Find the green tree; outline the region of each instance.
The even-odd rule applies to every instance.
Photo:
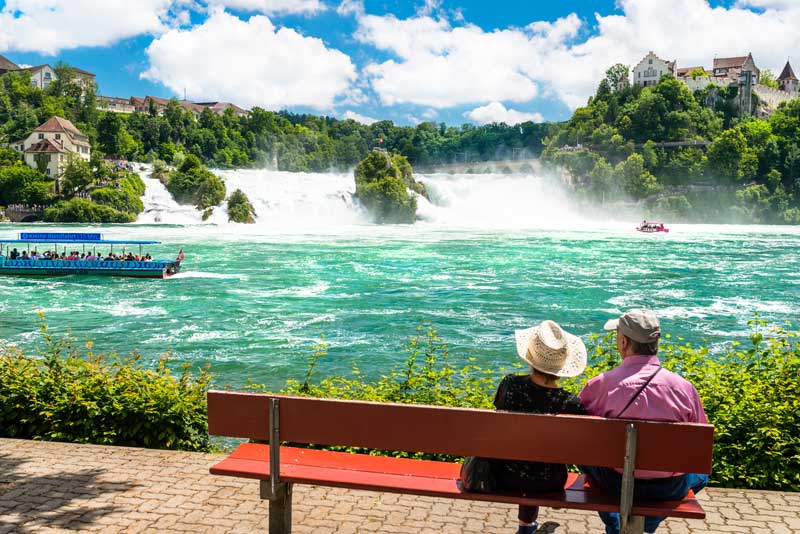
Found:
[[[632,154],[628,159],[618,165],[615,171],[616,178],[622,185],[623,190],[629,195],[636,199],[642,199],[657,193],[662,189],[655,178],[645,167],[644,158],[638,154]]]
[[[373,150],[366,158],[359,163],[355,170],[356,195],[372,216],[377,223],[413,223],[415,219],[417,206],[416,198],[409,193],[409,180],[413,180],[407,160],[401,156],[390,154],[383,150]]]
[[[725,131],[709,146],[708,153],[708,160],[713,173],[718,177],[726,180],[730,182],[736,182],[741,179],[740,168],[740,163],[743,155],[747,147],[747,141],[743,133],[737,129],[730,129]]]
[[[89,163],[77,156],[70,156],[61,178],[61,191],[64,196],[68,198],[86,190],[86,188],[94,182],[95,178]]]
[[[779,84],[773,72],[769,69],[763,69],[760,74],[760,79],[759,83],[764,86],[774,89],[779,89]]]
[[[113,155],[120,155],[125,153],[127,147],[123,147],[123,133],[125,130],[124,122],[118,113],[110,112],[106,112],[100,120],[97,127],[99,149],[106,154]]]
[[[229,221],[248,224],[253,224],[255,221],[255,211],[251,203],[248,198],[240,189],[236,189],[230,196],[228,199],[228,215]]]
[[[629,84],[629,66],[619,63],[611,67],[606,72],[605,79],[608,83],[612,91],[615,91],[627,88]]]
[[[0,205],[6,206],[12,204],[48,204],[52,197],[50,181],[41,173],[19,161],[10,165],[0,167]]]

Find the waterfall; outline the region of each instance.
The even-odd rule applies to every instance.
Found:
[[[417,179],[425,184],[430,198],[418,197],[418,224],[446,228],[509,228],[514,229],[537,228],[563,228],[581,220],[579,213],[557,181],[534,175],[478,174],[429,174],[417,175]],[[354,197],[355,187],[352,173],[295,173],[250,169],[213,171],[224,180],[228,194],[240,188],[250,200],[256,213],[256,225],[268,229],[303,229],[344,227],[370,224],[369,215]],[[139,218],[140,223],[200,224],[202,213],[191,206],[178,205],[159,181],[146,176],[147,191],[144,197],[145,211]],[[234,224],[228,222],[226,203],[222,202],[205,222],[220,225]]]

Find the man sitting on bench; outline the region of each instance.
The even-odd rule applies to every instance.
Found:
[[[605,330],[617,330],[617,348],[622,358],[619,366],[590,380],[579,395],[588,414],[603,417],[701,423],[708,423],[696,388],[683,378],[661,367],[657,354],[660,331],[659,321],[652,311],[634,308],[617,319],[607,321]],[[708,475],[675,473],[635,470],[634,499],[663,500],[682,499],[691,488],[696,494],[707,485]],[[583,471],[602,488],[616,495],[621,493],[621,475],[619,470],[601,467],[581,466]],[[620,534],[620,514],[599,512],[600,516],[605,525],[607,534]],[[646,516],[643,531],[653,533],[665,517]]]

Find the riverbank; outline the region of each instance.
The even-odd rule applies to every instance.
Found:
[[[258,500],[258,482],[210,475],[207,469],[221,459],[221,455],[115,447],[0,439],[0,534],[96,532],[197,533],[224,533],[267,532],[267,501]],[[314,534],[322,529],[335,534],[366,532],[412,532],[422,534],[490,533],[503,534],[514,529],[516,511],[513,506],[297,485],[294,489],[294,532]],[[708,514],[705,521],[667,520],[668,532],[700,534],[726,532],[754,534],[800,534],[800,494],[708,488],[697,497]],[[586,534],[603,531],[597,514],[580,511],[543,509],[540,521],[547,532],[559,534]]]

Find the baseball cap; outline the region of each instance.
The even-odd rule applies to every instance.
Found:
[[[654,312],[644,309],[631,309],[617,319],[612,319],[606,322],[604,326],[604,330],[618,330],[627,337],[639,343],[651,343],[659,339],[661,333],[659,321]]]

